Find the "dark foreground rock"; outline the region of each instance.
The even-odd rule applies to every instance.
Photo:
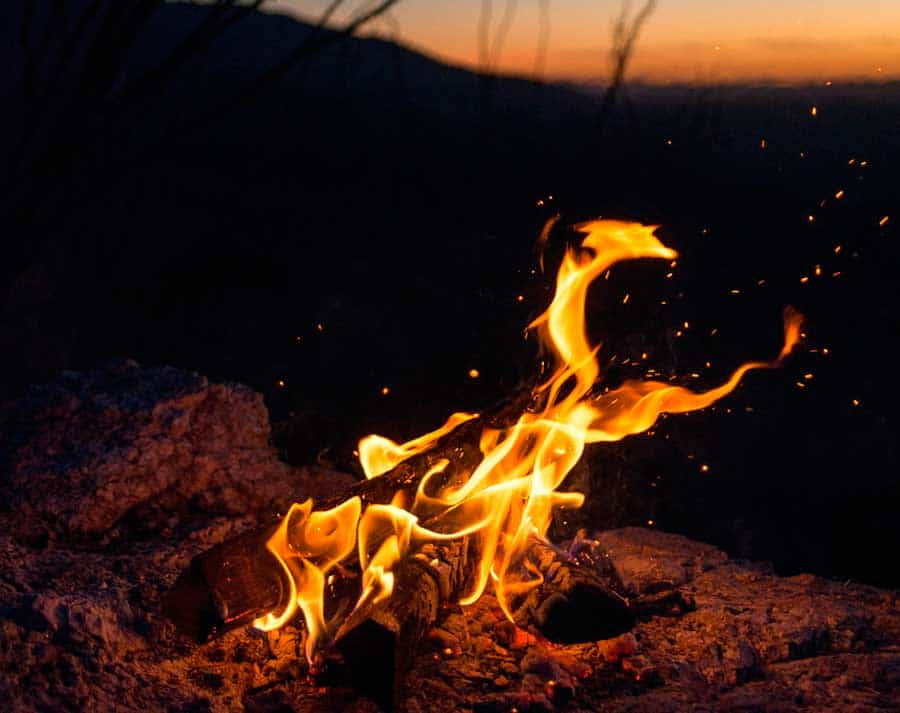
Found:
[[[268,635],[241,629],[203,646],[183,639],[159,613],[161,597],[193,555],[270,517],[290,500],[342,491],[350,477],[313,468],[292,468],[280,462],[269,445],[269,421],[260,397],[241,385],[210,385],[203,377],[170,369],[143,369],[125,362],[91,374],[71,374],[3,408],[0,532],[0,700],[5,710],[377,711],[358,684],[358,677],[335,659],[325,676],[312,681],[301,653],[302,631],[292,625]],[[652,604],[634,632],[607,642],[556,646],[506,622],[490,594],[471,607],[447,607],[400,691],[404,707],[410,711],[509,710],[707,711],[900,710],[900,601],[897,594],[855,583],[827,581],[810,575],[780,578],[764,565],[734,561],[713,547],[650,529],[629,528],[597,534],[633,593]]]
[[[133,361],[121,361],[87,374],[66,372],[53,383],[33,388],[26,397],[0,408],[0,427],[6,436],[0,446],[0,490],[7,500],[11,521],[20,535],[42,533],[47,538],[119,535],[122,527],[154,531],[169,522],[174,526],[193,513],[243,516],[257,511],[285,509],[297,491],[313,494],[322,480],[311,478],[308,470],[292,468],[279,461],[270,445],[270,423],[261,395],[240,384],[210,384],[204,376],[167,367],[143,369]]]

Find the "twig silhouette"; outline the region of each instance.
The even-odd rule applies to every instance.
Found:
[[[631,58],[638,38],[646,22],[657,6],[657,0],[645,0],[644,4],[634,17],[630,17],[628,3],[623,3],[619,14],[613,26],[613,43],[611,52],[613,63],[613,69],[609,84],[606,89],[603,96],[597,122],[601,137],[615,107],[618,96],[622,91],[629,62]]]

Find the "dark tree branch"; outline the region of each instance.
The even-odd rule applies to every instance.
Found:
[[[211,110],[177,127],[175,133],[180,134],[189,133],[206,127],[220,117],[227,114],[263,94],[282,80],[304,59],[315,53],[352,35],[371,20],[381,15],[399,2],[399,0],[382,0],[371,9],[360,14],[335,31],[323,34],[323,29],[341,4],[343,0],[333,0],[311,33],[280,62],[246,83],[238,92],[218,104]]]
[[[129,51],[164,0],[93,0],[79,18],[73,31],[65,36],[48,83],[40,88],[41,66],[55,60],[47,51],[34,47],[34,23],[38,15],[39,0],[28,0],[20,28],[20,41],[26,55],[25,92],[33,94],[37,101],[26,101],[25,125],[9,166],[0,209],[7,219],[23,218],[33,223],[36,214],[52,221],[52,213],[35,208],[34,201],[48,201],[47,179],[69,169],[79,156],[93,151],[99,142],[105,144],[125,137],[130,127],[129,117],[163,92],[169,79],[187,62],[206,49],[228,27],[262,6],[267,0],[254,0],[243,5],[237,0],[219,0],[209,6],[206,18],[158,67],[117,89],[122,67]],[[322,31],[345,0],[333,0],[320,16],[317,25],[284,60],[270,67],[211,110],[177,125],[164,134],[163,141],[203,128],[269,89],[304,59],[331,44],[344,39],[397,4],[400,0],[382,0],[332,33]],[[110,169],[110,177],[145,159],[157,145],[137,147],[121,157]],[[65,68],[77,64],[80,71],[67,92],[60,91]],[[66,199],[73,206],[78,199],[69,188]],[[66,0],[50,0],[62,8]],[[71,61],[76,54],[83,58],[76,64]],[[52,35],[46,26],[44,37]],[[97,27],[89,29],[93,19]]]
[[[160,64],[140,77],[117,97],[117,111],[124,112],[155,98],[180,69],[195,57],[208,49],[213,42],[230,26],[265,4],[268,0],[255,0],[251,4],[235,7],[237,0],[220,0],[208,12],[203,21],[178,44]]]
[[[623,4],[621,11],[614,25],[613,32],[613,46],[612,50],[613,68],[610,83],[604,93],[598,118],[598,127],[601,134],[604,130],[615,106],[618,95],[623,85],[628,65],[633,53],[637,40],[644,25],[654,10],[657,4],[657,0],[647,0],[633,19],[629,19],[627,5]]]
[[[478,26],[478,41],[479,63],[482,73],[487,74],[490,70],[490,31],[492,12],[492,0],[482,0],[479,17]]]
[[[491,47],[491,64],[495,70],[500,59],[505,42],[507,38],[516,14],[517,8],[517,0],[507,0],[504,6],[504,11],[501,17],[494,35]]]
[[[546,68],[546,62],[549,45],[551,27],[550,23],[549,0],[539,0],[538,36],[534,67],[534,75],[537,77],[542,77]]]

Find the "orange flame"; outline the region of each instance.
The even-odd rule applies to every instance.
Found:
[[[430,449],[442,437],[466,421],[476,418],[478,414],[460,412],[452,414],[444,425],[438,429],[401,445],[387,438],[375,434],[371,434],[361,439],[358,445],[359,459],[363,468],[366,478],[372,478],[387,472],[404,460]]]
[[[792,309],[785,310],[785,343],[776,360],[744,363],[722,385],[701,393],[660,381],[628,381],[600,396],[592,393],[602,373],[596,357],[599,347],[590,345],[585,330],[585,305],[589,284],[613,265],[625,259],[653,258],[671,261],[678,255],[655,238],[655,226],[600,219],[575,226],[586,235],[578,249],[568,249],[558,272],[555,297],[547,310],[530,324],[556,358],[556,371],[534,392],[545,404],[539,413],[525,412],[509,429],[484,429],[480,443],[483,459],[461,483],[432,488],[435,478],[449,463],[443,460],[423,476],[413,503],[406,508],[399,495],[390,505],[368,505],[364,511],[358,496],[327,512],[312,512],[312,501],[293,506],[268,544],[290,581],[289,601],[284,610],[258,619],[254,625],[267,630],[281,626],[301,609],[308,631],[306,654],[310,658],[323,638],[332,637],[354,614],[377,606],[393,594],[395,565],[425,543],[464,537],[477,538],[480,557],[471,588],[461,598],[462,605],[475,602],[491,581],[501,606],[511,619],[510,598],[542,583],[542,575],[524,561],[531,538],[545,535],[555,506],[578,507],[583,503],[583,494],[557,491],[588,443],[612,441],[649,429],[661,414],[700,410],[733,391],[748,370],[777,367],[799,341],[802,317]],[[401,445],[380,436],[368,436],[359,443],[360,458],[367,478],[377,477],[411,456],[431,448],[439,438],[476,415],[457,412],[439,429]],[[355,550],[362,573],[359,596],[352,611],[335,614],[335,620],[325,622],[325,575]]]

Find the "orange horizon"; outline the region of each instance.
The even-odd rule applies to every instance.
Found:
[[[630,80],[661,84],[678,83],[707,84],[765,82],[786,84],[900,79],[900,3],[895,0],[868,0],[866,8],[854,7],[837,0],[761,0],[739,4],[708,0],[661,1],[639,36],[628,70]],[[602,82],[608,77],[612,24],[620,9],[619,1],[569,0],[565,4],[545,2],[546,13],[540,14],[541,2],[518,3],[504,35],[506,2],[494,0],[489,24],[482,25],[481,0],[403,0],[385,17],[368,26],[364,34],[390,40],[448,64],[511,75],[555,81]],[[321,0],[271,0],[268,9],[312,20],[322,11]],[[486,63],[482,30],[486,25],[489,51]],[[546,42],[542,62],[540,47]]]
[[[890,71],[890,67],[900,67],[900,46],[894,52],[894,61],[884,62],[884,53],[869,52],[862,48],[854,54],[851,47],[841,51],[826,47],[814,52],[809,50],[778,50],[780,62],[772,63],[772,50],[761,49],[754,54],[752,47],[733,44],[729,46],[706,46],[685,43],[684,45],[639,47],[631,59],[627,74],[628,80],[652,84],[741,84],[761,82],[779,84],[804,84],[866,82],[873,83],[900,80],[900,71]],[[533,52],[524,47],[516,53],[511,48],[491,70],[499,74],[541,80],[586,83],[604,83],[608,78],[611,65],[608,49],[560,51],[548,57],[545,69],[538,74],[534,70]],[[473,52],[459,52],[400,40],[400,44],[441,62],[479,72],[483,67]],[[389,41],[398,39],[376,32],[369,34]]]

